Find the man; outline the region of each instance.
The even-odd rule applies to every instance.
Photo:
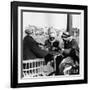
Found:
[[[47,55],[49,56],[45,59],[48,60],[47,62],[51,61],[52,63],[51,62],[52,66],[54,66],[55,69],[56,67],[55,72],[55,75],[58,75],[59,73],[59,64],[61,61],[62,57],[57,55],[59,54],[61,50],[59,46],[59,42],[60,43],[56,38],[57,37],[56,32],[54,29],[49,29],[49,39],[46,40],[45,43],[46,48],[48,48],[48,50],[51,55]],[[56,62],[56,66],[55,65]],[[55,62],[54,63],[54,61],[55,61]]]
[[[60,72],[62,75],[63,71],[66,71],[66,72],[63,73],[66,73],[68,71],[67,70],[70,71],[68,70],[72,68],[69,67],[76,65],[78,66],[79,62],[79,49],[78,44],[75,39],[71,36],[70,36],[68,32],[64,32],[62,35],[62,38],[64,42],[64,48],[62,49],[62,53],[64,57],[62,62],[61,62],[59,66]],[[68,69],[67,69],[64,67],[68,66]],[[64,70],[65,68],[66,70]]]
[[[57,37],[56,32],[54,29],[49,29],[48,31],[49,37],[45,42],[46,49],[47,47],[50,52],[53,51],[58,51],[59,47],[59,41],[55,38]]]
[[[70,56],[75,60],[73,61],[78,61],[79,63],[79,49],[77,41],[71,36],[70,36],[68,32],[64,32],[62,36],[62,38],[64,42],[64,48],[63,50],[62,48],[64,57]]]
[[[49,53],[47,51],[43,50],[39,47],[39,43],[38,43],[34,40],[33,36],[34,32],[33,34],[32,30],[26,29],[28,30],[25,30],[26,35],[27,34],[24,39],[23,42],[23,60],[26,60],[39,58],[43,58]]]

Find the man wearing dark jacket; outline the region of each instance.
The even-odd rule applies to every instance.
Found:
[[[39,58],[43,58],[49,53],[46,51],[41,49],[38,44],[33,38],[31,35],[30,30],[26,30],[25,33],[28,35],[24,38],[23,43],[23,60],[26,60]]]
[[[78,44],[74,38],[67,33],[63,33],[62,37],[64,42],[64,47],[63,54],[65,57],[70,56],[71,56],[73,60],[78,62],[79,64],[79,48]]]
[[[64,42],[64,48],[62,49],[62,53],[64,57],[63,58],[62,62],[60,63],[59,68],[60,70],[59,71],[61,75],[66,74],[64,73],[71,74],[79,74],[79,48],[78,44],[75,39],[71,36],[70,36],[68,32],[64,32],[62,36],[62,38]]]

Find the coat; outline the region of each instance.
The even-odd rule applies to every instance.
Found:
[[[24,38],[23,43],[23,60],[26,60],[39,58],[43,58],[49,53],[46,51],[41,49],[38,45],[38,44],[31,36],[28,35]]]
[[[71,39],[73,40],[69,42],[64,42],[64,49],[65,49],[63,53],[63,54],[65,57],[69,56],[73,58],[71,59],[78,61],[79,63],[79,49],[78,44],[75,39]]]

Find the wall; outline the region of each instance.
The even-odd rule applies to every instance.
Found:
[[[10,87],[10,83],[9,85],[10,81],[10,1],[12,0],[1,0],[0,3],[0,43],[1,41],[0,46],[0,90],[9,90],[11,89]],[[46,87],[41,87],[29,88],[26,89],[30,90],[28,89],[34,90],[39,89],[39,90],[54,89],[52,90],[56,89],[59,90],[57,89],[66,90],[79,90],[77,89],[82,90],[89,90],[90,86],[90,82],[89,84],[78,85],[74,85],[60,86],[56,86],[50,87],[52,86]],[[29,0],[35,2],[35,1],[40,2],[55,3],[69,4],[88,5],[90,10],[90,4],[89,6],[90,1],[88,0]],[[89,30],[88,33],[89,35],[90,33],[90,32]],[[88,49],[89,52],[90,48],[90,46]],[[89,71],[89,77],[90,75],[90,70]],[[90,45],[90,42],[87,43]],[[90,38],[90,35],[89,36],[88,38]],[[90,20],[89,17],[88,20]],[[90,63],[90,61],[88,62]],[[90,65],[89,66],[90,69]],[[24,87],[23,89],[25,89]],[[90,12],[89,13],[90,15]],[[90,57],[89,58],[90,60]]]

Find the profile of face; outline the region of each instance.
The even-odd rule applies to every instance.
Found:
[[[63,38],[63,41],[68,41],[68,38]]]
[[[61,37],[62,37],[63,41],[70,41],[71,39],[71,37],[68,32],[64,32]]]
[[[30,32],[32,33],[28,34],[33,37],[35,34],[34,29],[31,29]]]

